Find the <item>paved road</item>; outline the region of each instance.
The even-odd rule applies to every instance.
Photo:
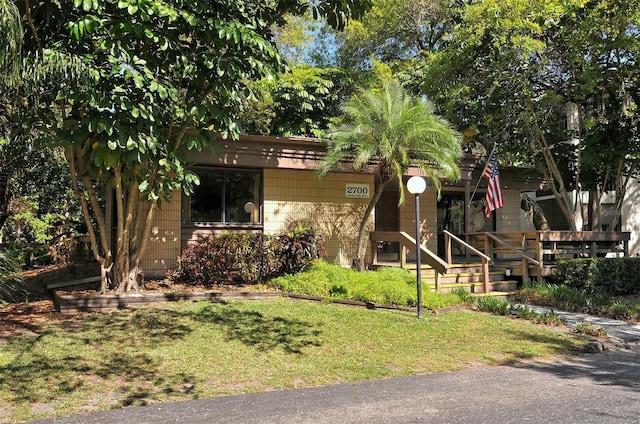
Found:
[[[361,423],[491,423],[640,423],[640,327],[613,321],[596,320],[595,323],[610,330],[616,328],[614,343],[606,353],[584,354],[559,361],[533,362],[447,373],[426,375],[306,389],[278,391],[135,407],[76,416],[37,421],[41,424],[156,423],[247,423],[326,423],[330,424]],[[570,327],[581,320],[579,316],[568,314]]]

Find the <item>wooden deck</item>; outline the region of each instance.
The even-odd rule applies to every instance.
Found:
[[[422,246],[423,267],[421,272],[427,284],[431,284],[437,292],[457,287],[467,288],[472,292],[488,293],[497,290],[512,290],[531,278],[540,279],[554,273],[556,261],[563,259],[598,257],[621,257],[628,256],[628,245],[630,238],[630,232],[587,232],[545,231],[495,233],[486,232],[465,234],[463,240],[445,230],[445,259],[441,258]],[[415,240],[405,233],[383,232],[371,232],[373,256],[373,267],[397,266],[416,269],[407,259],[407,252],[415,250]],[[399,242],[401,247],[397,261],[391,261],[389,257],[378,257],[377,246],[380,241]]]

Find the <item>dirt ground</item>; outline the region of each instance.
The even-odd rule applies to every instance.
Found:
[[[0,304],[0,345],[4,343],[11,338],[24,333],[37,334],[41,332],[44,324],[51,322],[69,322],[77,320],[83,314],[62,314],[57,311],[52,298],[52,292],[47,290],[46,285],[52,282],[69,281],[99,275],[98,266],[88,265],[60,266],[55,265],[39,269],[27,271],[23,275],[25,285],[29,293],[29,302],[5,304]],[[246,291],[248,287],[236,286],[217,285],[206,287],[175,284],[168,279],[145,281],[142,292],[150,293],[157,292],[177,292],[216,291]],[[99,283],[68,287],[58,290],[78,294],[96,294],[99,288]]]

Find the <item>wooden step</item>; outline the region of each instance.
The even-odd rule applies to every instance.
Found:
[[[470,282],[466,283],[441,284],[440,287],[441,292],[450,292],[457,288],[461,288],[473,294],[484,293],[484,286],[483,282]],[[489,282],[489,290],[488,294],[496,292],[508,292],[512,293],[517,291],[518,281],[514,280],[498,280]],[[424,285],[432,290],[435,290],[435,284],[432,282],[423,282]]]
[[[484,273],[480,272],[468,272],[470,273],[448,274],[439,275],[438,279],[441,284],[475,283],[484,281]],[[496,272],[489,272],[489,281],[495,281],[504,279],[505,275],[504,273]],[[422,277],[424,281],[435,282],[435,275],[424,275],[423,273]]]

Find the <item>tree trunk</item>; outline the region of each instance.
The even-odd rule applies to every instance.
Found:
[[[566,189],[561,173],[556,163],[550,148],[544,135],[541,131],[537,131],[534,137],[531,138],[531,147],[534,154],[537,150],[542,153],[544,160],[544,166],[542,166],[542,171],[550,187],[563,214],[566,218],[572,232],[576,232],[577,229],[573,212],[575,205]]]
[[[357,269],[361,272],[363,272],[365,267],[364,259],[366,251],[365,246],[365,236],[367,223],[371,215],[373,210],[380,199],[386,183],[380,182],[376,187],[374,194],[369,203],[360,224],[357,241],[356,254],[353,263],[353,268]]]
[[[112,255],[108,241],[106,221],[99,202],[97,194],[93,186],[92,181],[83,165],[82,151],[80,147],[74,145],[66,148],[65,153],[69,164],[73,190],[80,202],[82,212],[89,235],[92,252],[96,261],[100,264],[101,270],[101,293],[105,293],[108,286],[108,274],[112,271],[113,265],[113,260]],[[98,235],[91,219],[92,217],[91,210],[93,210],[96,224],[98,228]],[[79,183],[81,180],[85,189],[82,190]]]
[[[66,149],[67,159],[70,165],[73,189],[80,201],[82,211],[88,231],[93,255],[100,266],[101,274],[101,294],[106,293],[109,288],[117,293],[137,291],[142,280],[143,271],[141,267],[141,262],[152,234],[154,216],[158,203],[142,199],[137,184],[126,185],[121,170],[115,168],[111,177],[109,186],[113,187],[115,197],[114,202],[116,215],[115,256],[112,254],[109,236],[111,229],[107,225],[106,215],[102,208],[92,180],[84,166],[81,147],[71,146]]]
[[[5,169],[0,172],[0,231],[9,216],[9,202],[10,198],[9,179],[10,172]]]

